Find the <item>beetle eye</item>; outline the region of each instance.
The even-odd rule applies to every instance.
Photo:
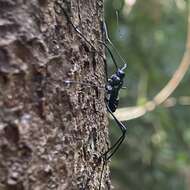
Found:
[[[119,78],[124,78],[125,74],[122,70],[119,69],[116,74]]]

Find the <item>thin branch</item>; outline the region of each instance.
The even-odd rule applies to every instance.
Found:
[[[150,112],[152,111],[158,106],[165,102],[171,95],[178,86],[184,77],[188,70],[190,65],[190,11],[188,11],[187,35],[186,48],[183,57],[179,66],[175,72],[172,77],[163,89],[151,100],[147,102],[142,106],[138,106],[122,108],[117,110],[115,114],[116,117],[121,121],[125,121],[130,120],[141,117],[142,116],[148,112]]]
[[[151,110],[150,108],[154,106],[150,102],[153,102],[151,101],[150,101],[146,103],[148,104],[148,103],[150,104],[146,106],[148,107],[149,105],[149,109],[150,110],[146,110],[145,106],[134,106],[123,108],[117,109],[120,110],[115,113],[116,117],[119,118],[120,121],[125,121],[130,120],[141,117],[142,116],[148,112],[152,111],[157,107],[153,107],[155,108]],[[188,96],[182,96],[178,98],[172,97],[169,98],[161,104],[163,105],[161,106],[169,108],[172,107],[179,105],[184,106],[190,106],[190,97]]]

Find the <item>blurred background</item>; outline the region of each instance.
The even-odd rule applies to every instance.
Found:
[[[128,88],[120,93],[120,107],[125,107],[142,105],[153,98],[168,82],[179,65],[183,56],[186,42],[187,24],[187,1],[183,0],[105,0],[105,18],[110,38],[120,53],[127,61],[128,65],[125,84]],[[190,69],[178,87],[172,95],[172,101],[159,106],[153,111],[148,113],[141,117],[125,122],[128,127],[127,138],[113,158],[111,162],[112,178],[112,182],[116,190],[190,190]],[[110,121],[111,141],[115,142],[120,135],[120,131],[115,125],[113,121]],[[114,66],[108,54],[107,59],[108,59],[109,74],[114,73]],[[122,67],[122,62],[117,58],[118,64]],[[118,22],[116,14],[118,10]]]

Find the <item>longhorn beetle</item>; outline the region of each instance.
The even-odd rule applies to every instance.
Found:
[[[124,65],[121,69],[119,68],[110,48],[109,47],[106,43],[100,40],[97,41],[102,44],[103,44],[108,51],[112,59],[116,69],[116,72],[108,79],[107,69],[107,65],[105,63],[105,67],[106,77],[107,83],[105,87],[99,87],[105,89],[107,95],[106,95],[105,99],[107,111],[109,112],[120,129],[122,133],[122,134],[119,139],[115,142],[115,144],[110,147],[107,151],[100,156],[100,158],[103,158],[103,163],[101,176],[99,190],[101,189],[101,183],[104,167],[107,161],[113,156],[120,146],[125,138],[127,129],[125,125],[117,119],[113,113],[114,112],[115,112],[118,106],[119,100],[119,92],[122,88],[125,75],[125,70],[127,66],[125,60],[121,57],[119,53],[109,38],[105,23],[103,23],[103,29],[105,34],[106,42],[108,42],[112,47],[115,51],[124,64]],[[70,23],[73,28],[95,51],[96,52],[102,57],[103,57],[93,45],[81,32],[72,22],[70,18],[64,8],[58,3],[57,4],[61,9],[66,17],[68,22]],[[73,81],[67,80],[62,81],[66,84],[78,84],[95,87],[96,85],[89,83]],[[87,183],[89,182],[87,182],[84,189],[86,189]]]

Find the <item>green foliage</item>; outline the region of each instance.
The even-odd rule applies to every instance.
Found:
[[[105,3],[105,18],[108,28],[110,38],[121,54],[128,61],[127,80],[127,91],[122,91],[120,103],[121,107],[140,105],[151,99],[155,95],[163,88],[174,72],[179,64],[184,52],[186,38],[187,16],[187,3],[183,0],[124,0],[107,0]],[[147,114],[141,118],[130,121],[126,123],[128,127],[127,138],[125,142],[112,160],[112,179],[114,182],[115,189],[120,190],[181,190],[189,189],[186,174],[190,172],[188,168],[190,161],[190,130],[189,126],[190,120],[190,106],[183,106],[177,105],[171,108],[159,107],[153,112]],[[172,96],[176,97],[185,96],[190,96],[190,85],[189,87],[190,71]],[[115,128],[113,121],[111,140],[114,142],[119,135],[119,129]],[[109,73],[112,73],[114,68],[112,62],[109,62]],[[119,10],[119,22],[117,23],[115,11]]]

